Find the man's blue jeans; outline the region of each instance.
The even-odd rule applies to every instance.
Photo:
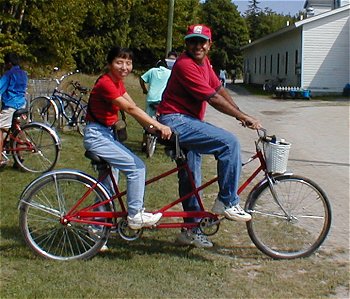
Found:
[[[209,154],[213,155],[217,161],[217,166],[219,190],[218,199],[228,206],[239,204],[239,198],[237,193],[242,165],[241,158],[240,145],[238,140],[235,135],[223,129],[189,116],[175,113],[177,114],[166,114],[159,117],[160,122],[170,127],[179,134],[180,146],[190,151],[187,155],[189,166],[193,173],[196,186],[201,185],[201,154]],[[179,190],[180,196],[187,194],[191,191],[187,178],[182,171],[179,178]],[[199,206],[194,196],[182,204],[185,210],[199,210]]]
[[[92,122],[87,125],[84,131],[84,145],[85,149],[90,151],[106,160],[112,167],[114,177],[118,180],[118,170],[125,174],[127,182],[127,194],[128,212],[129,216],[133,217],[143,208],[143,204],[145,187],[145,179],[146,173],[145,166],[142,160],[133,153],[121,143],[115,140],[114,139],[113,131],[109,128],[97,123]],[[106,179],[103,183],[109,192],[111,192],[110,180]]]

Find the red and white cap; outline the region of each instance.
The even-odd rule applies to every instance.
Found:
[[[207,40],[211,40],[212,38],[211,32],[210,28],[205,25],[201,24],[197,24],[193,25],[190,25],[187,30],[187,32],[185,38],[186,39],[193,37],[199,37],[203,38]]]

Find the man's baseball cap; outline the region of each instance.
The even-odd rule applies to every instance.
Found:
[[[185,38],[186,39],[193,37],[199,37],[203,38],[207,40],[211,40],[212,38],[211,32],[210,28],[202,24],[197,24],[195,25],[190,25],[187,30],[187,32]]]

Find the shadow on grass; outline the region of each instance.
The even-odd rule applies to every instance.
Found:
[[[197,248],[191,245],[183,246],[176,243],[175,240],[168,240],[160,236],[161,240],[146,236],[134,241],[126,241],[118,237],[111,237],[108,241],[109,250],[106,252],[101,252],[96,256],[101,256],[112,260],[116,259],[127,260],[131,259],[136,255],[154,256],[161,255],[187,259],[188,258],[199,261],[207,261],[211,259],[210,255],[221,256],[222,258],[237,259],[255,259],[268,258],[260,253],[257,248],[251,245],[247,245],[239,244],[230,246],[219,243],[214,243],[214,247],[210,248]],[[7,226],[6,225],[1,228],[1,240],[0,248],[3,257],[16,257],[34,259],[38,256],[27,255],[33,251],[28,247],[27,248],[19,227]]]

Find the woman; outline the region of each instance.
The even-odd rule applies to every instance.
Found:
[[[106,73],[99,77],[92,90],[90,95],[87,116],[86,115],[87,124],[84,134],[84,148],[101,157],[110,164],[117,179],[119,170],[126,175],[127,185],[128,221],[130,228],[135,229],[139,229],[146,226],[151,226],[157,223],[163,214],[159,213],[155,214],[145,212],[143,206],[143,202],[145,182],[145,166],[142,160],[133,153],[121,143],[115,139],[112,126],[118,119],[118,111],[123,110],[134,118],[146,129],[154,132],[158,131],[163,139],[169,139],[172,133],[170,128],[157,122],[156,120],[148,116],[143,110],[138,107],[127,92],[124,85],[123,80],[129,75],[132,70],[133,64],[133,53],[129,49],[117,47],[113,47],[109,52],[107,56],[107,63],[108,69]],[[108,182],[104,182],[108,189]]]

